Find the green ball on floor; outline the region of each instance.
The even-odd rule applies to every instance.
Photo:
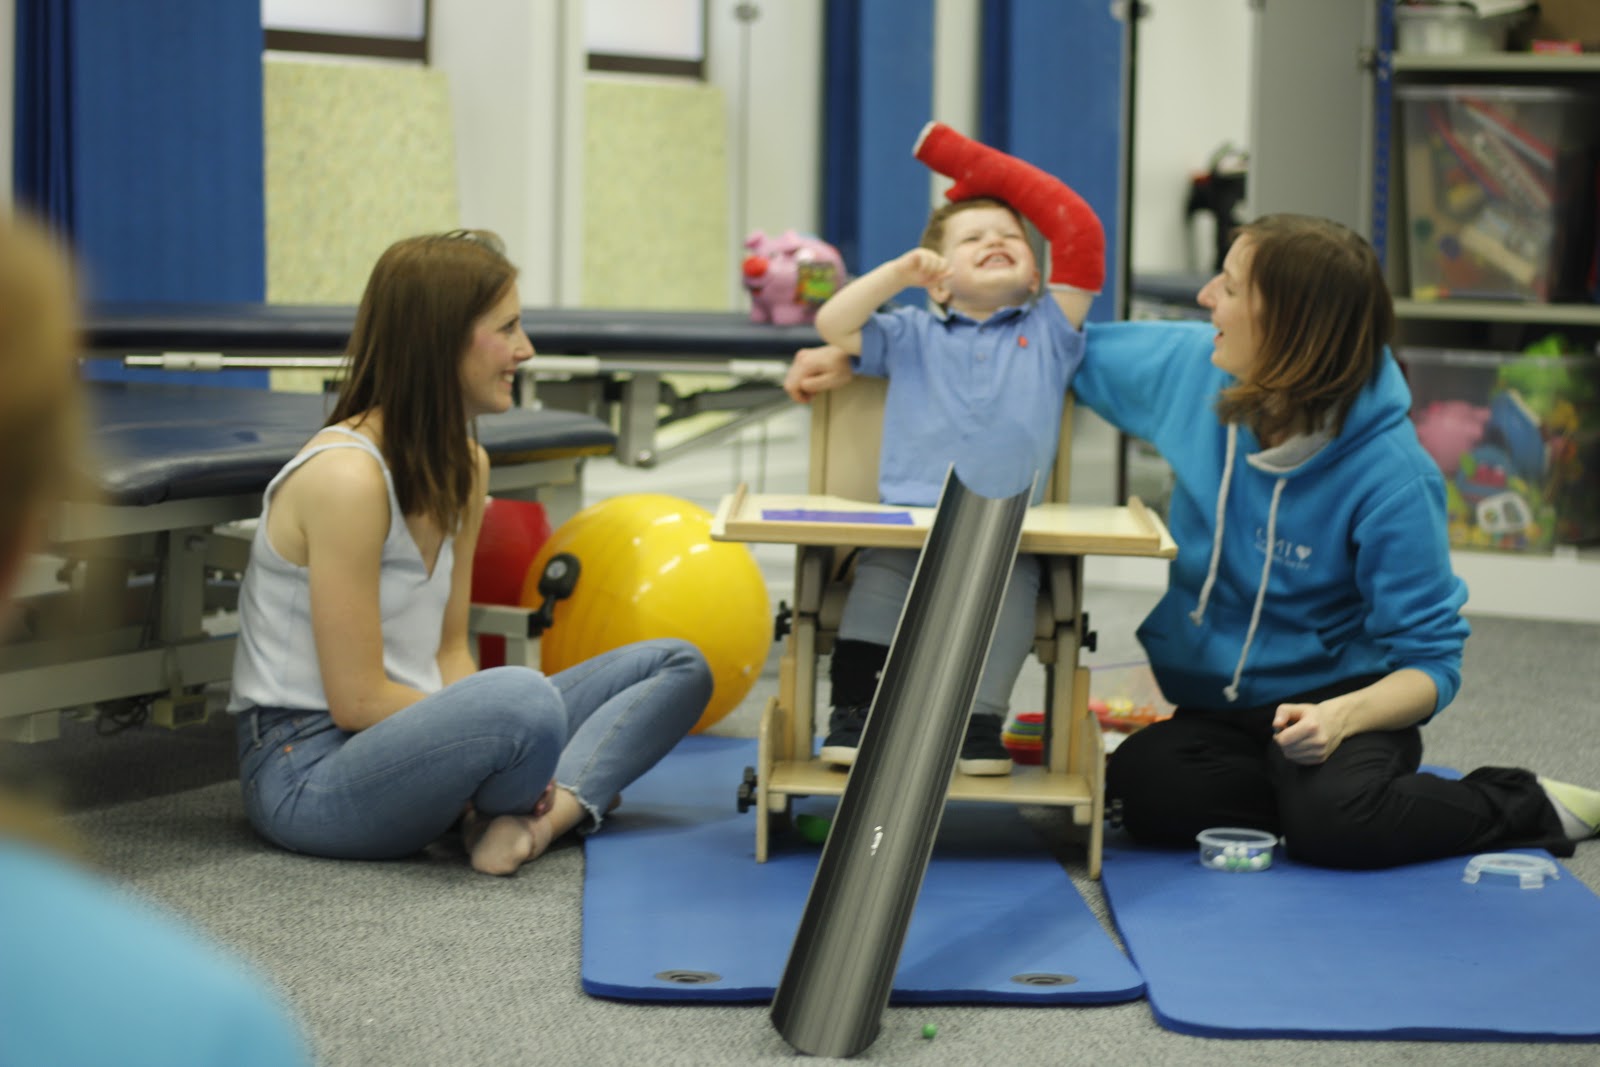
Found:
[[[825,817],[807,814],[800,814],[795,817],[795,826],[801,837],[809,843],[819,845],[825,843],[831,828],[831,820]]]

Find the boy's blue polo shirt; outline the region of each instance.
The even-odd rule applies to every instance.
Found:
[[[861,354],[854,362],[858,373],[888,379],[878,490],[883,502],[911,506],[936,505],[949,467],[959,458],[979,470],[1014,467],[1017,461],[1008,445],[1020,430],[1031,444],[1033,468],[1038,474],[1033,502],[1041,501],[1057,449],[1065,393],[1084,353],[1084,333],[1073,327],[1053,298],[1046,294],[1024,306],[998,310],[981,324],[957,312],[939,313],[908,306],[873,315],[862,328]]]

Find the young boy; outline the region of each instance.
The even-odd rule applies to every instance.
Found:
[[[855,372],[889,379],[879,474],[880,500],[911,507],[936,505],[948,468],[959,457],[1013,468],[1018,458],[1003,452],[1020,428],[1029,440],[1037,503],[1056,452],[1065,393],[1083,354],[1083,320],[1104,279],[1103,231],[1091,208],[1064,183],[1022,162],[932,123],[918,140],[916,158],[958,180],[948,203],[933,210],[919,246],[850,282],[819,309],[815,324],[824,339],[857,357]],[[871,548],[861,551],[831,660],[832,708],[820,759],[837,766],[851,766],[916,564],[915,551]],[[1006,775],[1013,767],[1000,736],[1014,684],[1032,643],[1040,570],[1036,557],[1017,558],[957,766],[964,775]],[[1021,217],[1033,222],[1051,246],[1050,298],[1039,295],[1040,275]],[[908,285],[924,287],[939,310],[906,307],[878,313],[879,306]]]

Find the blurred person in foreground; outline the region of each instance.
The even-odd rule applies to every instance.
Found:
[[[60,815],[0,777],[0,1063],[7,1067],[73,1067],[114,1063],[122,1067],[274,1067],[312,1063],[304,1038],[277,996],[252,970],[171,914],[87,870]],[[0,439],[0,641],[12,624],[11,598],[25,560],[41,541],[50,509],[78,469],[80,408],[75,356],[78,349],[74,285],[68,257],[42,229],[24,217],[0,218]]]

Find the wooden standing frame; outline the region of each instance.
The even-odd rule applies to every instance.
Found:
[[[741,488],[721,502],[711,536],[723,540],[795,544],[797,556],[793,612],[780,663],[779,688],[761,717],[754,785],[757,862],[766,861],[772,818],[787,812],[790,796],[842,795],[848,775],[815,759],[817,661],[833,647],[848,587],[848,575],[840,573],[854,548],[866,545],[919,548],[931,527],[933,509],[877,505],[877,475],[885,389],[884,380],[861,376],[843,388],[819,395],[813,402],[808,495],[750,495]],[[1085,843],[1090,877],[1100,873],[1104,795],[1104,746],[1098,722],[1088,709],[1088,670],[1078,662],[1086,624],[1082,608],[1082,556],[1096,554],[1172,557],[1177,549],[1162,523],[1135,497],[1124,507],[1068,506],[1073,411],[1070,395],[1063,414],[1059,449],[1044,503],[1029,510],[1020,550],[1045,557],[1033,650],[1047,672],[1044,763],[1039,766],[1018,765],[1009,777],[973,777],[954,773],[948,796],[961,800],[1068,807]]]

